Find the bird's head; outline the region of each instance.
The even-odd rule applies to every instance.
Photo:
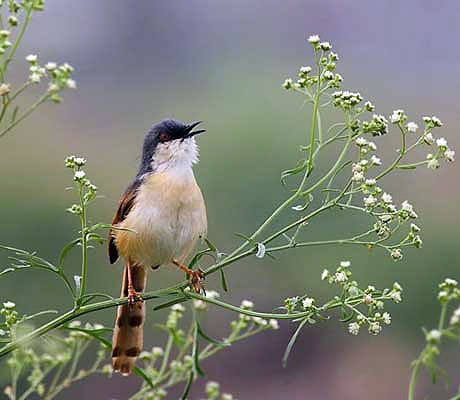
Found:
[[[156,171],[176,167],[190,167],[198,161],[198,149],[195,140],[195,135],[205,132],[205,129],[194,130],[202,121],[197,121],[187,124],[181,122],[176,120],[168,119],[152,126],[144,139],[141,170],[146,170]]]

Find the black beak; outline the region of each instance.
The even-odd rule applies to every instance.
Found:
[[[200,130],[192,131],[195,127],[199,125],[203,121],[194,121],[193,123],[187,124],[185,129],[183,139],[189,138],[198,134],[205,132],[207,130],[202,129]]]

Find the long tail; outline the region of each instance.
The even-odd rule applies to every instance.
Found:
[[[137,302],[131,306],[126,304],[118,307],[112,343],[112,362],[113,370],[121,372],[124,375],[129,375],[133,370],[137,356],[140,354],[143,346],[143,336],[145,316],[145,306],[144,302]],[[146,272],[143,267],[133,265],[131,266],[133,285],[137,293],[141,293],[144,291],[146,282]],[[127,264],[125,264],[122,283],[121,296],[125,298],[128,294],[128,287]]]

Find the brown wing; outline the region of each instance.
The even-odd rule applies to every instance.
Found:
[[[137,180],[131,184],[125,192],[119,203],[118,208],[114,216],[112,221],[112,225],[114,226],[122,222],[126,217],[129,213],[132,208],[137,194],[137,190],[140,185],[140,181]],[[116,262],[119,256],[115,241],[114,231],[110,229],[109,234],[108,252],[110,263],[112,264]]]

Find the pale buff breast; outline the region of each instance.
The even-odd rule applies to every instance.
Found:
[[[185,172],[169,171],[153,174],[145,179],[145,181],[139,189],[133,208],[120,226],[134,230],[136,232],[122,231],[116,231],[116,244],[119,252],[124,258],[145,266],[153,266],[170,263],[174,259],[183,262],[193,249],[200,237],[206,236],[207,227],[206,210],[201,192],[191,170]]]

